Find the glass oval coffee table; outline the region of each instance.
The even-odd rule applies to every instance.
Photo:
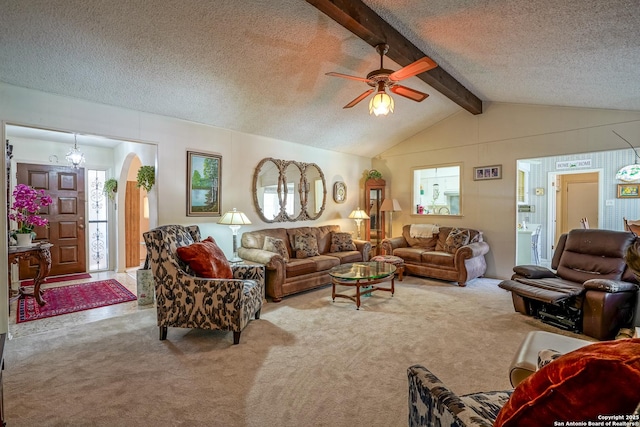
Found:
[[[355,302],[358,310],[361,304],[361,296],[370,294],[376,290],[391,292],[393,297],[394,291],[394,281],[396,269],[394,265],[381,262],[359,262],[340,265],[332,268],[329,273],[332,278],[332,299],[334,302],[336,297],[340,297],[350,299]],[[336,293],[336,285],[356,287],[356,291],[355,295]],[[372,286],[390,279],[391,279],[390,287]],[[368,287],[365,289],[360,289],[364,287]]]

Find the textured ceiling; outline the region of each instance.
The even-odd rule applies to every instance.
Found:
[[[0,81],[29,88],[192,121],[353,154],[373,156],[462,109],[414,76],[402,84],[432,95],[420,104],[396,96],[396,113],[386,118],[369,117],[366,100],[347,111],[341,107],[368,88],[364,83],[323,75],[330,71],[363,76],[380,65],[374,49],[303,0],[175,0],[40,0],[0,0]],[[400,0],[396,1],[364,0],[375,11],[483,101],[506,102],[631,110],[640,111],[640,5],[639,0],[508,1],[455,0],[449,1]],[[401,68],[386,59],[385,68]]]

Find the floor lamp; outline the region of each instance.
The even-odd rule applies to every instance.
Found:
[[[360,207],[356,208],[358,209],[352,211],[348,218],[353,219],[355,220],[357,227],[357,238],[359,239],[361,238],[360,231],[360,226],[362,222],[362,220],[366,219],[370,219],[370,218],[366,213],[365,211],[360,209]]]
[[[392,218],[393,212],[397,212],[401,211],[401,209],[398,201],[395,199],[385,198],[382,203],[380,209],[381,212],[389,212],[389,234],[388,238],[393,238],[392,227],[392,223],[393,219]]]
[[[243,260],[237,256],[237,237],[238,231],[242,225],[248,225],[252,223],[243,212],[237,211],[235,207],[233,210],[225,213],[218,222],[218,224],[229,225],[229,227],[232,231],[233,235],[233,257],[228,261],[233,262],[240,262]]]

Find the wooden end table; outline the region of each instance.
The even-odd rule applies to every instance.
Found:
[[[8,262],[9,266],[22,260],[32,260],[37,263],[37,273],[33,281],[33,293],[27,290],[28,287],[19,287],[19,299],[28,296],[34,296],[38,304],[42,306],[47,303],[42,298],[42,293],[40,288],[46,277],[49,273],[51,268],[51,256],[50,249],[53,245],[50,243],[41,243],[26,247],[22,247],[10,246],[8,253]],[[9,267],[9,283],[11,283],[11,270]]]
[[[356,302],[357,310],[359,310],[361,303],[361,296],[370,294],[375,291],[384,291],[391,292],[392,297],[395,291],[394,282],[396,268],[394,265],[380,262],[360,262],[340,265],[332,268],[329,273],[332,278],[332,299],[334,302],[336,297],[346,298]],[[356,295],[352,295],[336,293],[336,285],[347,286],[351,286],[356,288]],[[391,287],[372,286],[390,279],[391,279]],[[363,290],[362,291],[361,287],[371,287]]]

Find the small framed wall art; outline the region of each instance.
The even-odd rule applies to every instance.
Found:
[[[187,216],[221,216],[221,165],[222,157],[219,155],[207,153],[187,151]]]
[[[345,183],[341,181],[334,182],[333,195],[334,202],[339,203],[343,203],[346,201],[347,191],[346,185]]]
[[[640,184],[617,184],[617,198],[640,198]]]
[[[474,180],[481,180],[502,179],[502,165],[493,165],[491,166],[474,167]]]

